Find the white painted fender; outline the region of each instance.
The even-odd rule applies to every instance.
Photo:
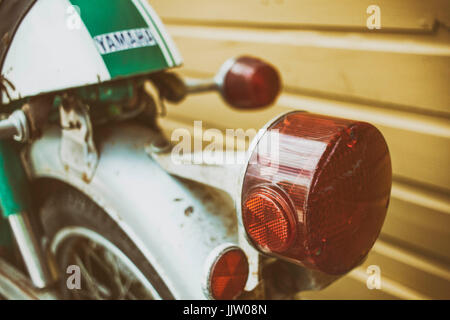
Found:
[[[32,144],[24,153],[24,159],[30,175],[33,179],[50,178],[62,181],[82,191],[107,212],[127,234],[157,271],[176,299],[206,299],[202,285],[206,278],[205,262],[213,249],[227,242],[238,243],[237,223],[233,202],[223,194],[208,194],[208,188],[183,182],[163,171],[145,152],[145,148],[157,134],[145,127],[130,123],[104,128],[96,132],[99,163],[95,174],[91,182],[87,183],[64,169],[59,157],[60,129],[55,127],[46,131],[43,137]],[[189,207],[193,209],[192,213],[186,212]]]

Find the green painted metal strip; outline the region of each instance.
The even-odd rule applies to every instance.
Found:
[[[84,24],[93,38],[97,36],[114,32],[145,28],[149,27],[131,0],[70,0],[71,4],[80,7],[80,15]],[[122,76],[130,76],[164,69],[170,67],[170,63],[165,58],[159,45],[154,45],[109,53],[101,55],[113,79]]]
[[[169,54],[172,63],[172,67],[176,65],[176,62],[170,49],[165,40],[165,38],[163,34],[161,32],[158,26],[155,22],[151,14],[141,2],[141,0],[135,0],[136,4],[140,6],[145,13],[148,18],[149,18],[155,29],[158,33],[166,49]],[[145,1],[147,0],[143,0]]]
[[[19,146],[14,142],[3,140],[5,141],[0,141],[0,206],[3,216],[7,217],[14,214],[18,214],[24,211],[28,211],[30,203],[30,192],[28,184],[29,182],[21,162]]]

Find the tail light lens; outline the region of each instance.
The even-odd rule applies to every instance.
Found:
[[[226,63],[220,72],[217,79],[223,97],[228,104],[236,108],[243,109],[254,109],[268,106],[274,103],[280,92],[281,88],[281,80],[278,72],[274,67],[259,59],[245,56],[230,61]]]
[[[248,278],[249,268],[247,257],[241,249],[237,247],[228,247],[217,255],[209,272],[209,276],[207,281],[208,285],[208,293],[213,299],[220,300],[230,300],[235,298],[243,292]]]
[[[391,185],[391,163],[387,145],[381,133],[373,126],[367,123],[328,117],[299,112],[294,112],[281,117],[271,124],[255,144],[243,179],[241,205],[242,221],[251,242],[263,252],[282,257],[325,273],[339,275],[347,272],[359,264],[372,247],[378,236],[384,221],[389,202]]]

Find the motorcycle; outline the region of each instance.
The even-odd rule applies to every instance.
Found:
[[[165,102],[181,103],[188,95],[216,91],[232,108],[256,111],[274,104],[282,87],[279,73],[273,66],[257,58],[244,56],[227,60],[213,79],[186,79],[176,74],[174,68],[182,66],[181,57],[158,16],[146,0],[16,0],[0,2],[0,35],[3,39],[0,51],[1,88],[0,155],[0,206],[3,218],[0,222],[0,295],[7,299],[287,299],[302,291],[323,289],[362,263],[379,235],[388,208],[392,177],[389,150],[381,133],[371,124],[296,111],[281,115],[260,130],[240,160],[231,164],[218,161],[196,161],[196,152],[184,154],[178,161],[173,160],[177,148],[163,134],[156,119],[165,115]],[[224,156],[236,156],[235,151],[224,151]]]

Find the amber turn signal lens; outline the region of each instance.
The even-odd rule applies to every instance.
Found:
[[[267,131],[261,136],[253,150],[243,179],[241,205],[242,220],[248,236],[252,243],[263,252],[283,257],[302,265],[335,275],[346,273],[360,263],[375,243],[383,224],[389,202],[392,178],[390,157],[387,145],[381,133],[373,126],[367,123],[299,112],[294,112],[281,117],[268,127]]]
[[[272,66],[259,59],[251,57],[240,57],[233,61],[220,81],[222,94],[227,103],[236,108],[243,109],[254,109],[268,106],[274,103],[280,92],[281,88],[281,80],[278,71]]]
[[[237,248],[233,248],[226,251],[219,256],[211,268],[209,280],[209,290],[213,298],[217,300],[230,300],[235,298],[243,292],[248,278],[249,268],[247,257],[241,249]]]

